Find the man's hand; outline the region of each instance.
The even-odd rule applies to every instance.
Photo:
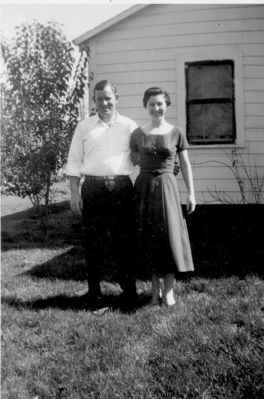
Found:
[[[174,166],[174,168],[173,172],[175,176],[178,175],[178,174],[180,170],[180,166],[177,161],[176,163],[175,161]]]
[[[186,203],[187,210],[187,214],[189,215],[194,212],[196,205],[195,197],[194,194],[188,194],[187,199],[187,205]]]
[[[73,193],[71,196],[70,204],[71,210],[75,213],[79,214],[80,215],[82,214],[83,204],[82,198],[81,197],[79,193]]]

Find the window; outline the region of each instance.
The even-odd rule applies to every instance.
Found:
[[[189,62],[185,63],[186,101],[186,118],[187,136],[189,143],[198,145],[205,144],[231,144],[235,142],[236,138],[235,107],[234,74],[234,64],[233,60],[222,60],[220,61],[209,61]]]

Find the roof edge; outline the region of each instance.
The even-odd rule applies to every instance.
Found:
[[[88,40],[117,23],[139,11],[144,8],[148,6],[150,4],[139,4],[141,5],[136,5],[111,18],[103,23],[81,35],[72,41],[76,45],[80,45],[84,42]]]

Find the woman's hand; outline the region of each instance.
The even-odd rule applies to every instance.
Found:
[[[193,194],[188,194],[187,199],[186,205],[187,209],[187,214],[189,215],[194,212],[196,206],[195,195]]]

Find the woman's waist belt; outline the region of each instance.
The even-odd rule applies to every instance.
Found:
[[[156,176],[164,174],[170,174],[174,173],[172,171],[168,171],[156,170],[157,171],[149,170],[142,170],[139,172],[143,174],[147,174],[151,175]]]

